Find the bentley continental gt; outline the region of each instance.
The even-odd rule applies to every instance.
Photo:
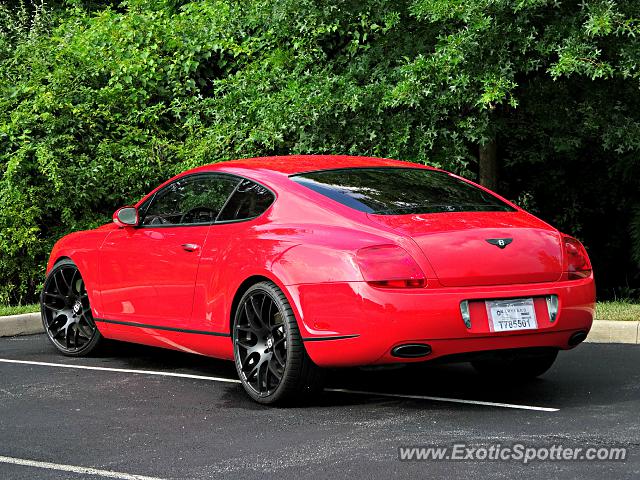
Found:
[[[396,160],[347,156],[315,155],[259,158],[222,162],[186,171],[165,182],[135,204],[117,209],[110,224],[65,236],[52,249],[41,299],[42,320],[50,342],[66,356],[88,355],[106,338],[233,360],[246,393],[264,405],[287,402],[318,391],[326,367],[366,366],[439,360],[469,361],[481,375],[520,379],[539,376],[551,367],[559,351],[573,348],[585,339],[593,321],[595,305],[595,284],[590,261],[583,244],[480,185],[440,169]]]

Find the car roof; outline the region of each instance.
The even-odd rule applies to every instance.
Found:
[[[397,160],[360,156],[336,155],[290,155],[288,156],[278,156],[260,157],[220,162],[200,167],[191,171],[206,171],[231,169],[236,170],[265,170],[290,175],[313,171],[348,168],[377,167],[432,168],[419,164]]]

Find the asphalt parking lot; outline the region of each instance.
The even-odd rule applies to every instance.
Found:
[[[113,344],[97,357],[76,359],[59,356],[43,335],[0,339],[0,478],[5,479],[113,478],[203,479],[208,478],[422,478],[435,477],[512,478],[522,475],[537,478],[638,478],[640,474],[640,347],[633,345],[585,344],[571,352],[562,352],[554,368],[540,379],[519,386],[481,380],[467,364],[426,366],[384,371],[343,370],[329,373],[329,390],[307,407],[281,409],[262,407],[249,400],[237,382],[232,363],[191,355],[133,345]],[[535,461],[526,465],[517,461],[398,461],[400,446],[450,445],[459,442],[475,445],[523,443],[538,446],[557,444],[580,447],[627,447],[626,461]],[[379,396],[372,392],[384,392],[390,396]]]

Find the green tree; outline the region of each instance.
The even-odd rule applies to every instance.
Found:
[[[313,0],[131,0],[124,2],[70,0],[49,4],[18,2],[0,8],[0,253],[0,302],[33,300],[41,281],[45,259],[54,241],[65,233],[106,223],[115,207],[135,200],[160,181],[187,167],[238,157],[294,153],[346,153],[393,157],[441,166],[476,179],[519,201],[566,231],[584,239],[597,266],[600,286],[638,285],[638,268],[628,259],[633,252],[640,263],[640,203],[638,183],[639,113],[638,77],[640,4],[634,1],[456,0],[341,0],[330,3]]]

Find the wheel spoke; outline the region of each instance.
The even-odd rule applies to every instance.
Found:
[[[62,331],[63,333],[66,323],[66,318],[67,317],[61,316],[60,316],[55,319],[54,320],[50,326],[50,330],[53,330],[55,325],[61,317],[65,319],[65,321],[55,327],[57,329],[56,330],[53,334],[54,338],[58,336]]]
[[[62,300],[66,300],[67,297],[61,294],[54,294],[49,292],[45,292],[45,296],[47,296],[51,298],[54,298]]]
[[[250,301],[255,317],[259,323],[259,324],[261,328],[264,326],[264,322],[262,318],[261,311],[259,311],[255,304],[254,299],[254,297],[250,297]],[[264,303],[264,298],[263,301]]]
[[[236,341],[237,344],[246,349],[250,349],[255,346],[253,345],[255,344],[250,343],[250,341],[245,339],[237,338]]]
[[[274,349],[273,356],[280,365],[280,366],[284,368],[285,366],[285,357],[283,357],[279,351],[279,350]]]
[[[253,369],[259,362],[259,357],[257,362],[252,361],[254,360],[255,355],[248,354],[244,359],[242,362],[242,370],[246,372],[249,368]],[[248,373],[247,376],[249,375]]]
[[[70,348],[71,347],[70,342],[70,330],[69,326],[65,326],[65,342],[66,348]]]
[[[264,390],[266,390],[266,383],[264,382],[266,374],[267,367],[263,364],[266,362],[260,362],[258,366],[257,375],[258,391],[262,392],[263,390],[263,385],[265,386]]]
[[[76,293],[80,294],[80,293],[79,289],[78,292],[74,292],[73,288],[74,288],[75,285],[77,280],[76,280],[79,274],[79,270],[75,269],[71,279],[70,288],[70,293]]]
[[[48,324],[52,326],[55,325],[60,322],[61,323],[64,324],[66,320],[66,315],[57,311],[55,312],[57,313],[51,316],[51,320]],[[65,320],[61,322],[60,321],[64,319]]]
[[[77,330],[78,330],[80,335],[86,339],[89,340],[92,338],[93,334],[93,329],[85,330],[86,327],[82,326],[79,322],[76,325]]]
[[[53,275],[53,280],[56,290],[59,294],[62,294],[62,292],[59,285],[57,277],[58,277],[58,275],[57,273]]]
[[[71,289],[71,285],[68,282],[64,274],[65,269],[63,268],[59,270],[58,275],[61,277],[63,282],[64,282],[67,293],[67,296],[71,294],[72,293]]]
[[[259,368],[260,364],[261,363],[256,363],[258,364],[254,365],[250,372],[246,374],[245,375],[247,382],[250,382],[255,374],[256,374]]]
[[[268,312],[267,317],[267,321],[266,323],[268,328],[272,323],[272,319],[273,321],[272,315],[272,311],[274,304],[274,302],[270,299]]]
[[[241,347],[246,350],[246,352],[247,358],[251,356],[252,354],[256,354],[260,355],[260,350],[264,348],[263,347],[259,345],[255,344],[251,344],[245,343],[239,340],[236,340],[236,344],[237,344]]]
[[[57,312],[61,310],[59,308],[52,305],[48,304],[44,302],[42,304],[45,308],[50,310],[54,312]]]
[[[247,319],[253,328],[254,331],[260,331],[262,328],[261,324],[257,321],[256,317],[249,310],[249,308],[248,303],[245,303],[244,308],[245,314]]]
[[[268,368],[271,373],[275,376],[278,382],[280,381],[282,376],[281,372],[279,372],[277,368],[272,361],[269,361],[268,364]]]
[[[260,304],[259,313],[260,320],[264,327],[268,328],[269,323],[269,319],[268,317],[264,318],[264,309],[265,303],[267,300],[267,295],[264,295]]]

